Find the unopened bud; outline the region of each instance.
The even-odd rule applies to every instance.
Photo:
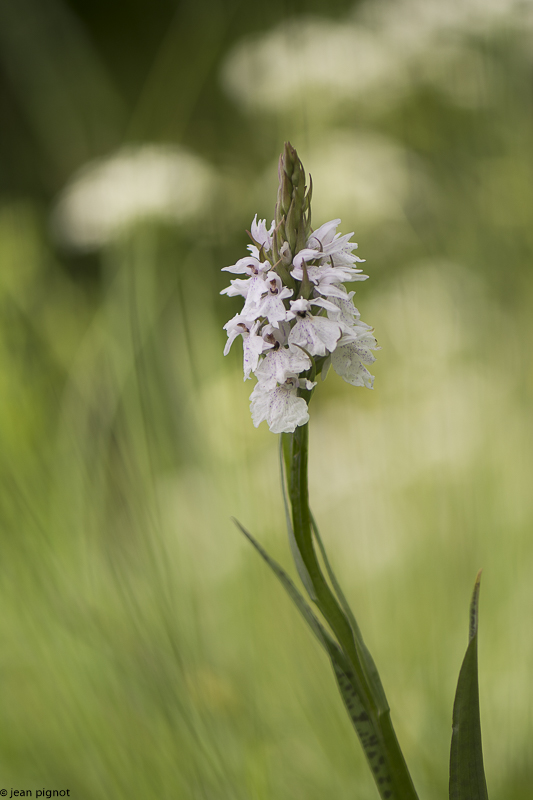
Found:
[[[292,263],[293,256],[288,243],[284,242],[281,248],[280,253],[280,257],[283,263],[288,266]]]
[[[274,249],[277,256],[281,257],[281,251],[284,243],[288,243],[290,250],[295,253],[304,248],[310,231],[310,192],[306,197],[305,171],[295,149],[287,141],[279,163],[279,179],[278,196],[275,215],[276,225],[276,232],[274,236]]]

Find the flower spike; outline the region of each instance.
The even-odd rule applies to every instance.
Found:
[[[305,171],[294,147],[287,142],[279,161],[279,185],[274,219],[269,228],[255,216],[250,231],[250,255],[223,269],[228,272],[248,275],[245,279],[234,279],[222,293],[230,296],[241,295],[245,300],[242,312],[225,326],[228,336],[225,355],[237,336],[243,337],[245,380],[252,372],[258,380],[250,399],[254,426],[266,419],[272,432],[291,433],[309,420],[307,405],[319,374],[324,378],[330,365],[349,384],[372,388],[373,377],[366,369],[375,359],[371,351],[379,349],[370,327],[361,321],[345,283],[367,279],[356,265],[363,260],[352,254],[358,245],[350,240],[352,234],[342,236],[337,230],[340,220],[336,219],[321,225],[315,232],[311,228],[311,177],[307,189]]]

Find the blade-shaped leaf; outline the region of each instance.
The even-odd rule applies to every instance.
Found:
[[[477,575],[470,608],[469,642],[460,672],[453,710],[453,729],[451,746],[449,796],[451,800],[488,800],[483,761],[479,699],[477,644],[478,618],[478,607],[481,571]]]
[[[243,527],[239,521],[233,518],[233,520],[237,526],[259,553],[279,579],[311,629],[323,647],[327,650],[325,639],[326,635],[331,638],[323,626],[315,616],[313,612],[290,578],[276,561],[270,557],[264,549],[250,533]]]
[[[375,703],[380,713],[386,713],[390,709],[376,665],[363,639],[359,626],[329,562],[319,531],[312,513],[311,518],[313,533],[317,542],[331,583],[343,610],[350,623],[359,657],[364,667],[367,679],[372,689]]]
[[[385,800],[401,800],[401,796],[395,789],[393,782],[393,777],[383,743],[383,739],[379,726],[367,713],[352,682],[354,676],[350,664],[340,649],[335,643],[335,649],[328,648],[339,690],[347,712],[358,736],[381,797]]]
[[[328,654],[332,663],[337,684],[346,709],[361,743],[375,780],[381,797],[385,800],[401,800],[401,796],[393,788],[393,779],[389,766],[386,751],[383,746],[382,737],[378,724],[367,712],[355,685],[356,679],[349,661],[331,635],[315,616],[312,610],[287,574],[277,562],[271,558],[259,543],[235,518],[235,523],[270,567],[284,587],[320,643]]]

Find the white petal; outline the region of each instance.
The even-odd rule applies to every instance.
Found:
[[[249,379],[250,373],[255,371],[258,365],[260,355],[273,346],[268,343],[260,336],[251,333],[243,336],[243,360],[244,380]]]
[[[224,356],[228,355],[231,347],[234,341],[238,335],[242,334],[242,331],[235,330],[228,334],[228,339],[225,345],[223,352]]]
[[[321,246],[316,249],[322,249],[324,245],[328,243],[332,240],[337,227],[341,223],[341,219],[336,219],[329,222],[325,223],[312,233],[307,243],[309,248],[317,245],[318,244]]]
[[[269,323],[278,328],[280,322],[284,322],[287,318],[287,310],[282,301],[293,294],[293,290],[283,286],[279,277],[275,273],[269,272],[267,278],[273,277],[265,282],[266,293],[261,298],[257,305],[257,311],[256,316],[267,317]],[[276,293],[272,291],[274,289]]]
[[[268,232],[266,228],[266,219],[257,221],[257,213],[251,225],[251,235],[256,242],[266,250],[270,250],[272,246],[271,236],[273,232],[275,224],[273,221]]]
[[[268,289],[261,275],[255,275],[247,280],[239,279],[234,279],[230,281],[230,286],[221,291],[220,294],[226,294],[229,296],[243,296],[249,303],[257,301],[262,293]]]
[[[339,326],[334,322],[324,317],[314,317],[309,315],[304,318],[297,321],[289,336],[289,344],[298,345],[305,348],[311,355],[326,356],[326,350],[333,351],[341,334]]]
[[[291,318],[294,318],[298,312],[306,312],[310,311],[311,307],[311,302],[302,297],[294,301],[290,301],[290,305],[291,309],[290,314],[292,315]]]
[[[319,258],[321,257],[321,252],[315,249],[305,248],[298,252],[295,256],[293,260],[293,266],[298,269],[302,270],[302,263]]]
[[[310,301],[312,305],[316,305],[329,311],[335,312],[337,308],[333,302],[319,298],[315,298]]]
[[[227,271],[236,274],[246,274],[251,275],[260,274],[268,271],[272,267],[268,261],[262,262],[253,255],[246,257],[238,260],[235,265],[222,268],[222,271]]]
[[[250,407],[254,426],[258,427],[263,420],[267,422],[272,433],[294,432],[295,428],[308,422],[309,418],[308,410],[306,401],[302,398],[297,397],[297,388],[295,384],[285,384],[277,387],[272,390],[267,390],[259,382],[254,389],[250,397],[251,402]]]
[[[344,291],[337,294],[332,297],[331,302],[335,308],[328,311],[328,317],[338,322],[348,325],[354,324],[354,320],[359,320],[359,312],[353,303],[354,292],[347,293],[344,287],[338,287],[343,289]]]
[[[255,374],[261,384],[267,389],[273,389],[278,384],[284,384],[290,375],[296,375],[307,370],[311,367],[311,362],[308,356],[300,349],[291,350],[288,348],[279,348],[278,350],[269,352],[262,361],[255,371]]]
[[[341,299],[344,297],[345,293],[342,288],[342,285],[336,284],[320,284],[315,287],[317,292],[327,297],[339,298]]]
[[[355,343],[351,343],[337,348],[331,355],[331,364],[336,373],[347,382],[355,386],[365,386],[368,388],[373,388],[374,377],[369,372],[363,364]]]
[[[228,354],[235,339],[240,335],[248,335],[248,326],[245,319],[238,313],[223,326],[227,332],[228,338],[224,350],[224,355]]]

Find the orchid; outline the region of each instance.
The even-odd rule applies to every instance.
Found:
[[[355,294],[345,284],[368,279],[357,265],[363,260],[353,253],[357,245],[351,241],[352,234],[338,234],[339,218],[311,230],[310,190],[306,189],[304,169],[293,147],[287,143],[280,161],[278,196],[274,218],[270,226],[255,216],[251,226],[252,244],[248,246],[250,255],[223,270],[248,277],[233,279],[222,294],[244,298],[243,309],[224,325],[228,338],[224,351],[225,356],[239,335],[243,341],[244,380],[253,375],[258,380],[250,396],[251,419],[256,427],[266,420],[271,432],[280,434],[280,464],[289,540],[298,575],[311,601],[310,605],[279,564],[274,561],[243,525],[236,523],[277,576],[330,659],[339,692],[362,747],[382,800],[419,800],[392,723],[388,702],[376,665],[362,637],[361,630],[332,569],[309,505],[308,477],[310,401],[320,375],[323,381],[330,368],[349,384],[373,389],[374,378],[368,369],[378,348],[371,326],[362,321],[353,301]],[[450,800],[487,800],[481,745],[477,675],[477,613],[479,574],[471,603],[469,643],[461,671],[454,705],[450,776]]]
[[[369,278],[357,265],[362,259],[354,254],[357,244],[351,241],[352,234],[342,235],[336,231],[341,219],[334,219],[313,230],[310,224],[310,192],[305,193],[305,175],[299,166],[288,183],[287,173],[282,172],[275,219],[269,225],[256,214],[251,224],[252,245],[248,245],[249,254],[222,270],[247,277],[232,279],[222,294],[243,297],[243,310],[224,326],[229,337],[224,350],[225,356],[236,338],[242,336],[244,355],[243,364],[245,380],[253,374],[258,382],[250,398],[253,423],[256,427],[265,420],[273,433],[289,433],[309,420],[307,408],[318,374],[324,377],[330,365],[349,384],[372,388],[373,379],[366,367],[376,360],[370,351],[378,349],[371,327],[362,322],[352,300],[354,292],[348,292],[344,284]],[[295,188],[294,177],[297,172],[301,183]]]

